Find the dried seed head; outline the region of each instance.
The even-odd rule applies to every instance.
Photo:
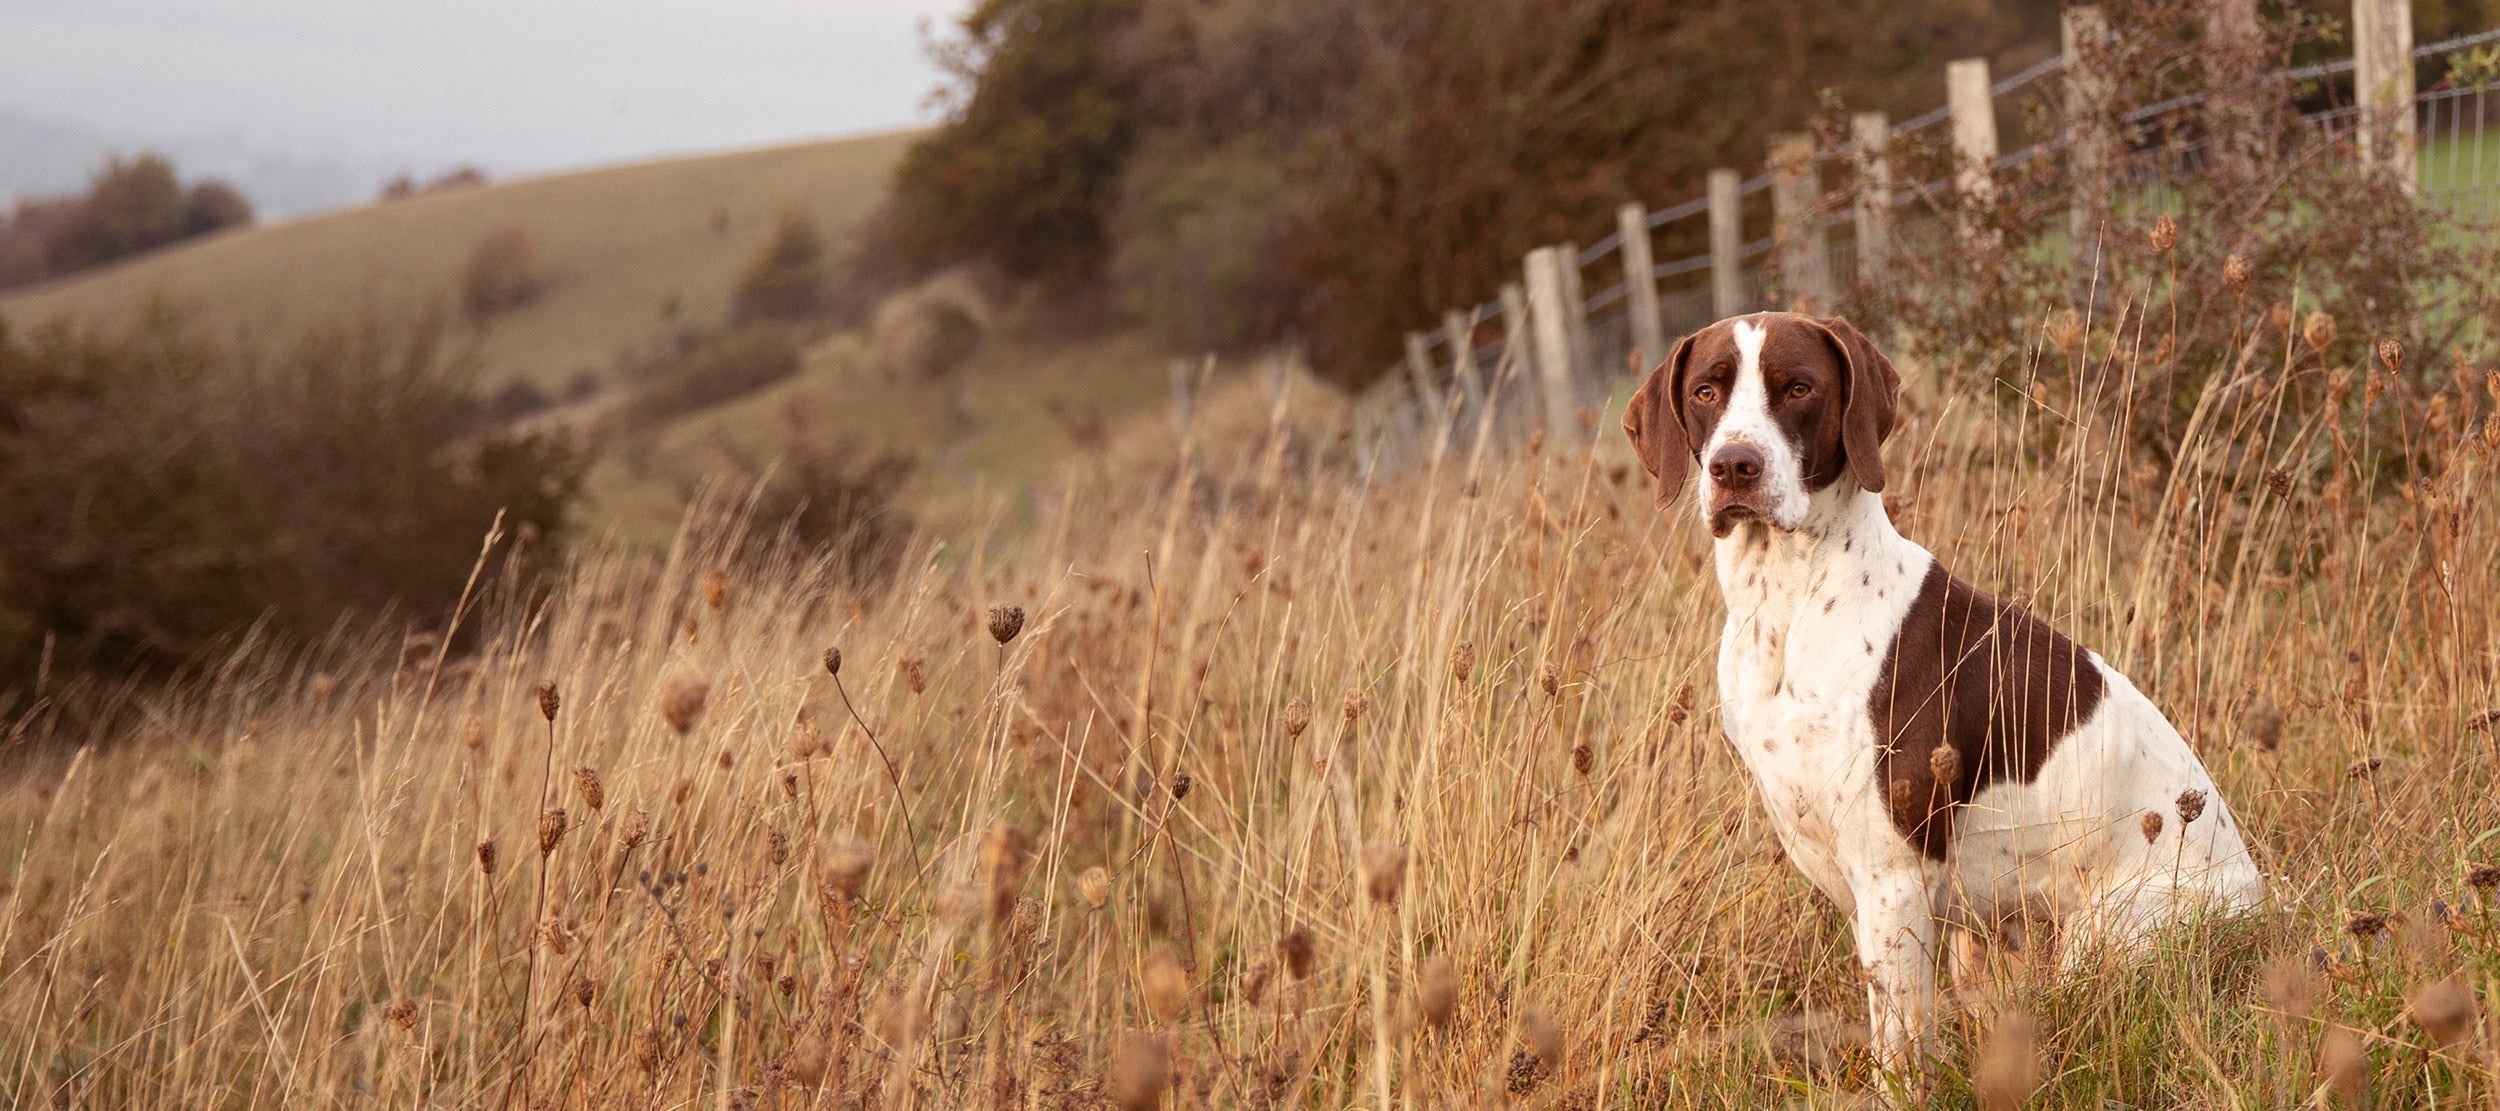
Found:
[[[875,862],[874,851],[866,844],[846,838],[838,841],[825,852],[822,861],[822,870],[825,881],[847,898],[856,898],[863,890]]]
[[[767,840],[766,859],[769,867],[778,868],[787,862],[789,855],[789,837],[782,829],[777,827],[767,830]]]
[[[1106,904],[1110,893],[1111,879],[1107,869],[1099,864],[1086,869],[1078,878],[1079,894],[1090,909],[1099,910]]]
[[[2148,810],[2141,819],[2140,826],[2144,838],[2149,845],[2160,835],[2164,827],[2164,820],[2158,812]]]
[[[1296,698],[1289,701],[1283,712],[1282,723],[1289,738],[1297,738],[1308,726],[1311,719],[1311,709],[1306,699]]]
[[[1475,667],[1477,651],[1472,640],[1459,643],[1453,650],[1450,657],[1450,672],[1452,680],[1463,685],[1467,682]]]
[[[637,808],[627,814],[621,827],[618,832],[619,843],[625,848],[630,849],[638,847],[647,840],[650,829],[650,814],[645,810]]]
[[[602,809],[604,801],[604,792],[602,780],[597,771],[591,766],[585,765],[575,768],[574,777],[577,790],[586,805],[595,812]]]
[[[1457,982],[1449,962],[1445,957],[1435,956],[1424,961],[1418,971],[1417,1006],[1419,1014],[1428,1027],[1437,1028],[1447,1025],[1454,1013],[1458,994]]]
[[[1025,623],[1025,612],[1020,606],[1003,605],[991,607],[988,614],[988,628],[991,636],[1001,646],[1008,644],[1022,631]]]
[[[1161,1037],[1143,1034],[1131,1034],[1125,1038],[1113,1065],[1109,1086],[1113,1102],[1123,1111],[1157,1111],[1162,1105],[1164,1092],[1172,1083],[1169,1048]]]
[[[1345,695],[1341,705],[1342,719],[1350,726],[1369,708],[1369,698],[1366,691],[1356,690]]]
[[[1958,751],[1949,745],[1939,744],[1931,750],[1929,760],[1931,775],[1937,788],[1944,791],[1949,798],[1952,793],[1952,788],[1960,783],[1961,761]]]
[[[2175,801],[2178,815],[2183,826],[2191,825],[2204,813],[2208,795],[2201,789],[2190,788],[2182,791]]]
[[[1308,929],[1299,927],[1287,933],[1279,942],[1278,949],[1292,978],[1297,981],[1307,979],[1313,971],[1315,960],[1315,941]]]
[[[536,687],[537,702],[544,718],[551,723],[556,719],[561,704],[560,693],[554,680],[541,680]]]
[[[926,679],[923,660],[918,657],[912,657],[902,662],[902,672],[907,688],[916,695],[926,690]]]
[[[2053,316],[2046,331],[2053,347],[2063,356],[2072,356],[2080,349],[2086,337],[2086,327],[2080,313],[2070,307]]]
[[[1549,697],[1556,696],[1559,688],[1559,676],[1554,666],[1550,663],[1543,666],[1540,671],[1539,682],[1540,689]]]
[[[485,875],[491,876],[496,872],[498,856],[496,844],[491,838],[479,842],[476,847],[476,853],[480,868]]]
[[[2416,989],[2408,1001],[2408,1017],[2428,1034],[2435,1045],[2443,1049],[2453,1044],[2473,1026],[2476,1009],[2475,997],[2458,976],[2453,975]]]
[[[543,811],[539,818],[537,827],[538,843],[543,855],[550,854],[561,841],[567,829],[567,814],[563,807],[551,807]]]
[[[586,1008],[593,1003],[595,992],[595,986],[588,976],[577,974],[572,982],[571,991],[573,998],[579,1006]]]
[[[827,648],[822,657],[822,662],[829,675],[838,677],[842,662],[842,654],[839,646]]]
[[[1584,778],[1591,773],[1593,766],[1593,749],[1585,742],[1574,747],[1571,751],[1572,764],[1576,774]]]
[[[821,1085],[826,1075],[830,1061],[830,1049],[827,1039],[819,1034],[800,1039],[783,1059],[784,1075],[799,1084],[811,1088]]]
[[[2289,332],[2293,324],[2292,308],[2285,302],[2276,302],[2270,307],[2268,315],[2269,321],[2277,331]]]
[[[2270,701],[2260,701],[2247,712],[2242,721],[2242,728],[2245,735],[2263,751],[2274,751],[2279,748],[2284,725],[2281,713]]]
[[[1193,788],[1194,782],[1193,778],[1186,772],[1176,772],[1172,777],[1170,783],[1170,790],[1175,800],[1185,799]]]
[[[2382,371],[2366,375],[2364,387],[2365,405],[2374,405],[2385,392],[2393,386],[2393,376]]]
[[[464,720],[461,726],[461,737],[464,747],[471,752],[479,751],[485,743],[486,735],[484,724],[479,718],[472,716]]]
[[[2158,252],[2168,252],[2176,246],[2179,232],[2177,224],[2169,214],[2166,213],[2159,215],[2152,228],[2148,237],[2151,247]]]
[[[780,781],[786,799],[795,802],[799,796],[800,788],[798,775],[794,772],[783,772]]]
[[[394,1003],[388,1011],[386,1016],[391,1023],[404,1031],[413,1029],[419,1014],[419,1006],[415,1000],[403,998]]]
[[[2244,257],[2233,253],[2225,258],[2223,274],[2226,285],[2235,293],[2244,292],[2250,277],[2250,265]]]
[[[722,610],[728,602],[729,584],[726,574],[717,568],[705,572],[701,580],[701,590],[708,606],[715,611]]]
[[[1973,1079],[1981,1106],[1989,1111],[2011,1111],[2024,1105],[2038,1086],[2039,1063],[2032,1020],[2025,1012],[2015,1010],[2000,1017],[1988,1032]]]
[[[2495,888],[2500,888],[2500,865],[2479,862],[2471,865],[2466,871],[2465,878],[2469,884],[2483,893],[2486,898],[2491,898]]]
[[[1891,806],[1897,812],[1906,812],[1914,801],[1914,786],[1911,780],[1904,778],[1895,778],[1891,783],[1889,790]]]
[[[694,786],[693,779],[689,776],[681,776],[672,788],[671,795],[673,803],[681,806],[686,803],[690,796]]]
[[[2263,993],[2270,1007],[2292,1019],[2305,1019],[2313,1010],[2320,987],[2314,962],[2295,955],[2285,954],[2268,962],[2264,974]]]
[[[1409,855],[1405,846],[1386,842],[1373,844],[1364,851],[1362,861],[1367,892],[1376,903],[1394,904],[1401,894]]]
[[[1240,997],[1255,1007],[1263,1001],[1264,994],[1275,974],[1274,962],[1262,959],[1252,964],[1243,974],[1240,984]]]
[[[2382,363],[2390,373],[2401,373],[2403,369],[2405,354],[2402,344],[2397,339],[2382,339],[2377,345],[2376,352]]]
[[[2322,1081],[2343,1096],[2348,1105],[2357,1105],[2366,1084],[2369,1067],[2369,1056],[2358,1034],[2345,1026],[2335,1026],[2328,1029],[2321,1043],[2320,1072]]]
[[[2388,922],[2384,915],[2376,913],[2360,913],[2351,917],[2346,924],[2346,931],[2353,937],[2366,943],[2377,938],[2388,931]]]
[[[660,714],[670,727],[682,737],[690,732],[701,716],[711,687],[707,681],[691,677],[679,677],[671,680],[664,686],[659,703]]]
[[[1188,1000],[1191,989],[1189,978],[1168,946],[1157,945],[1149,956],[1142,974],[1142,994],[1147,1007],[1159,1022],[1169,1024],[1177,1019]]]
[[[2302,339],[2314,352],[2322,353],[2333,343],[2337,333],[2336,324],[2332,316],[2321,310],[2315,310],[2308,315],[2303,324]]]
[[[1524,1017],[1521,1035],[1526,1047],[1546,1070],[1550,1071],[1561,1063],[1564,1050],[1563,1036],[1559,1027],[1542,1009],[1530,1008]]]

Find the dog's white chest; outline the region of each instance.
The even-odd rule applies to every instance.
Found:
[[[1875,740],[1867,702],[1893,637],[1932,556],[1885,530],[1840,530],[1821,536],[1777,533],[1752,525],[1720,541],[1719,578],[1729,608],[1718,657],[1723,719],[1728,739],[1755,778],[1773,826],[1790,858],[1816,886],[1846,906],[1848,897],[1837,848],[1853,838],[1894,836],[1875,784]]]

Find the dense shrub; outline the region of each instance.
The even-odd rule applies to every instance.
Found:
[[[518,227],[504,227],[481,238],[464,265],[460,277],[461,298],[471,319],[481,323],[500,313],[519,307],[534,299],[540,286],[536,256],[530,237]]]
[[[163,673],[233,631],[258,623],[280,636],[313,637],[344,616],[399,607],[437,619],[457,597],[499,513],[507,548],[523,537],[541,551],[561,541],[586,458],[560,435],[499,430],[484,418],[468,361],[445,349],[439,323],[356,320],[320,328],[279,349],[258,350],[213,343],[201,329],[159,311],[127,335],[84,334],[56,328],[19,339],[0,331],[0,692],[26,682],[45,659],[54,672]]]
[[[1140,118],[1132,71],[1114,59],[1115,38],[1137,21],[1137,0],[981,0],[957,23],[962,35],[943,49],[938,60],[958,78],[948,124],[912,148],[897,172],[895,240],[901,249],[933,266],[972,258],[991,261],[1020,277],[1071,279],[1092,275],[1105,252],[1105,217]]]
[[[822,241],[812,221],[794,211],[784,211],[767,239],[741,271],[732,295],[733,317],[738,320],[787,319],[812,315],[820,305],[825,275],[825,253]]]
[[[630,430],[647,433],[675,417],[726,402],[792,376],[800,367],[798,343],[785,326],[754,322],[706,335],[691,335],[668,356],[631,368],[635,391],[623,410],[621,422]]]
[[[213,180],[197,182],[186,191],[168,161],[151,153],[132,159],[111,158],[82,196],[24,199],[0,222],[0,288],[33,282],[103,264],[189,237],[247,223],[253,218],[250,203],[232,186]]]

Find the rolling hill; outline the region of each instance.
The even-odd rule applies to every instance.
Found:
[[[490,381],[527,381],[552,391],[585,368],[604,375],[619,351],[661,328],[665,305],[696,322],[719,318],[736,272],[785,207],[804,212],[835,243],[881,200],[892,169],[915,133],[895,133],[590,170],[433,194],[225,233],[0,296],[0,317],[16,328],[60,318],[106,326],[161,300],[261,335],[286,335],[320,319],[371,304],[398,306],[450,296],[459,269],[482,236],[513,226],[530,236],[544,287],[535,301],[495,318],[476,336]]]

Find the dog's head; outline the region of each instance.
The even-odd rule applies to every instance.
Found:
[[[1810,495],[1846,478],[1869,491],[1882,491],[1885,482],[1880,449],[1894,422],[1899,375],[1864,335],[1840,317],[1821,320],[1795,313],[1763,313],[1725,319],[1681,340],[1635,392],[1624,414],[1623,425],[1645,467],[1657,479],[1657,505],[1664,509],[1680,494],[1693,463],[1701,463],[1699,508],[1715,536],[1725,536],[1743,519],[1757,519],[1775,528],[1794,529],[1803,525]]]

